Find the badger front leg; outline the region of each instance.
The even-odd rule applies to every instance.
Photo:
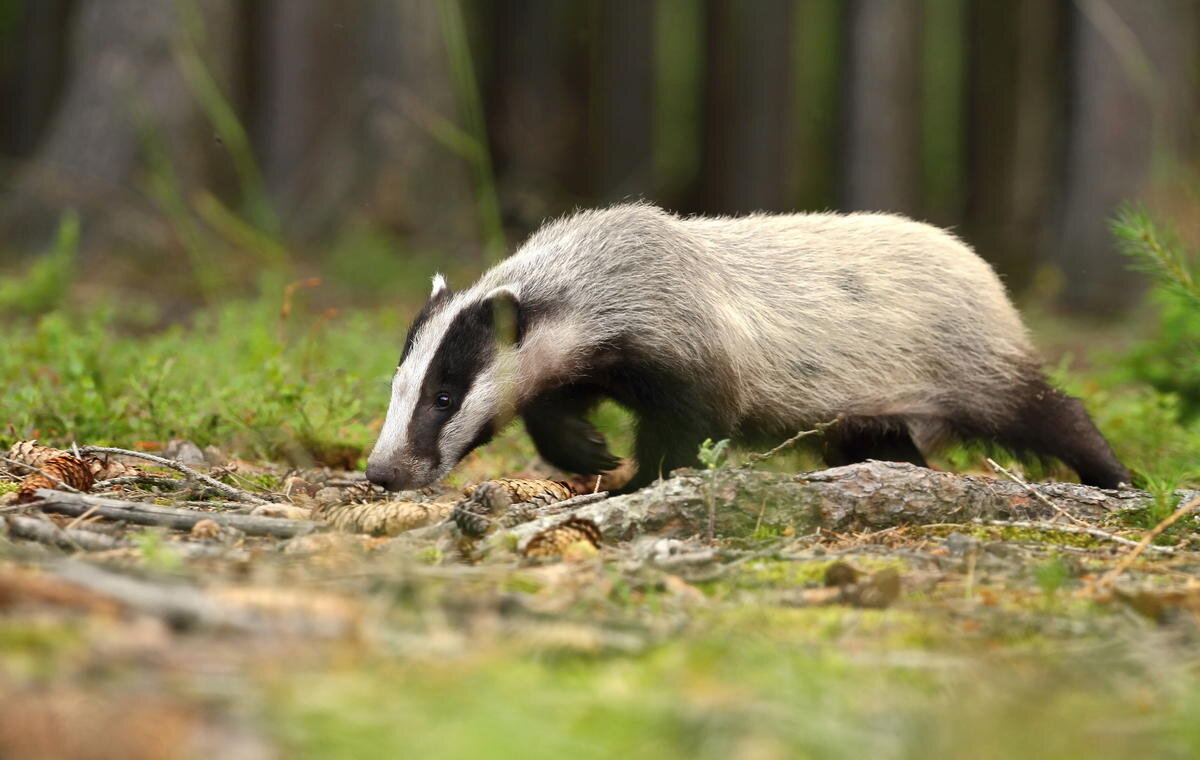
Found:
[[[541,457],[554,466],[567,472],[582,474],[597,474],[617,467],[621,461],[608,450],[605,438],[586,417],[600,399],[597,391],[579,387],[568,387],[543,394],[530,403],[522,412],[524,424]]]
[[[637,472],[631,480],[620,489],[620,493],[630,493],[650,484],[660,477],[665,477],[673,470],[683,467],[699,467],[698,451],[705,439],[715,437],[694,424],[694,419],[684,415],[655,411],[639,413],[638,417],[635,453]]]

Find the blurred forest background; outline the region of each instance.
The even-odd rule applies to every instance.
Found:
[[[1016,293],[1037,286],[1061,307],[1093,314],[1116,314],[1138,296],[1107,226],[1120,201],[1140,198],[1194,239],[1200,59],[1200,3],[1186,0],[353,0],[0,0],[0,269],[16,267],[54,238],[65,208],[78,213],[87,279],[112,286],[149,285],[183,302],[245,288],[258,268],[291,261],[352,288],[357,297],[381,302],[402,278],[455,262],[465,271],[478,270],[550,215],[638,196],[687,214],[853,208],[897,211],[954,228],[999,269]]]

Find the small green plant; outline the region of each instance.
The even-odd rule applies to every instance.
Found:
[[[139,553],[142,560],[147,566],[162,572],[176,572],[183,566],[179,553],[170,546],[169,542],[165,539],[163,531],[149,529],[135,534],[131,538]]]
[[[1158,328],[1155,335],[1142,342],[1131,351],[1124,364],[1128,379],[1147,383],[1161,392],[1174,394],[1181,403],[1181,418],[1188,422],[1200,416],[1200,276],[1197,272],[1196,255],[1185,250],[1172,230],[1167,226],[1154,220],[1139,206],[1126,206],[1120,210],[1112,224],[1113,231],[1134,268],[1152,275],[1156,283],[1150,295],[1158,311]]]
[[[716,505],[717,488],[723,473],[727,470],[728,454],[730,439],[723,439],[714,443],[711,439],[705,439],[698,452],[698,458],[705,467],[707,472],[706,497],[708,513],[707,538],[710,543],[715,539]]]
[[[728,456],[728,451],[730,443],[730,439],[723,439],[714,443],[711,439],[706,439],[701,445],[697,456],[707,470],[714,473],[726,463]]]

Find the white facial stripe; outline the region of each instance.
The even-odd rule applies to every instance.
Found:
[[[408,441],[408,428],[418,401],[421,387],[453,316],[459,310],[452,304],[437,313],[419,330],[409,351],[393,378],[391,398],[383,427],[369,459],[385,463],[394,463],[399,458]]]

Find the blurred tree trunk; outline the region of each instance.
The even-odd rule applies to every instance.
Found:
[[[11,27],[0,31],[0,102],[4,102],[6,112],[0,122],[0,152],[9,157],[25,156],[33,151],[52,113],[56,98],[60,95],[65,67],[66,29],[72,3],[68,0],[43,0],[21,3]]]
[[[980,0],[969,5],[969,85],[967,235],[983,256],[995,265],[1013,291],[1023,290],[1033,276],[1048,242],[1047,235],[1058,154],[1063,62],[1064,6],[1044,0]]]
[[[839,125],[839,87],[843,16],[842,0],[803,0],[797,7],[796,55],[797,89],[795,148],[797,156],[790,194],[801,209],[824,210],[838,206],[839,172],[837,152]]]
[[[322,175],[321,163],[327,143],[340,129],[344,134],[348,127],[347,115],[354,109],[353,32],[353,9],[323,0],[260,0],[251,5],[253,43],[251,47],[252,96],[249,100],[256,150],[268,189],[280,215],[289,229],[296,224],[298,207],[317,190],[315,186],[330,180]]]
[[[521,237],[547,217],[560,214],[587,197],[589,190],[587,158],[587,89],[577,85],[587,79],[587,40],[580,36],[580,5],[544,0],[509,0],[484,6],[490,45],[486,75],[487,124],[495,152],[494,161],[506,225]]]
[[[155,170],[173,175],[167,180],[186,198],[188,189],[207,184],[216,147],[212,131],[175,58],[179,35],[188,33],[183,13],[194,7],[203,25],[202,57],[217,80],[228,83],[233,61],[233,0],[195,0],[191,6],[154,0],[79,0],[71,29],[69,73],[66,88],[41,145],[0,200],[0,239],[38,246],[50,235],[62,210],[73,207],[81,213],[91,242],[102,247],[117,241],[137,247],[164,246],[169,232],[161,222],[160,211],[147,202],[140,183],[147,168],[147,150],[152,144],[168,164]]]
[[[292,239],[311,240],[356,224],[389,229],[417,246],[477,253],[480,236],[470,164],[461,136],[470,131],[461,116],[459,91],[453,77],[438,0],[364,0],[344,5],[278,0],[283,16],[263,23],[286,25],[268,33],[269,46],[260,65],[259,140],[277,199],[285,203],[285,227]]]
[[[845,79],[843,89],[843,116],[844,134],[841,152],[844,174],[841,205],[848,210],[880,210],[913,213],[919,212],[921,167],[920,162],[921,0],[849,0],[846,5]]]
[[[1066,275],[1065,306],[1075,310],[1105,313],[1129,305],[1138,292],[1131,287],[1127,263],[1115,246],[1106,225],[1115,207],[1124,200],[1145,196],[1157,165],[1168,168],[1194,128],[1197,61],[1197,4],[1188,0],[1078,0],[1072,10],[1071,84],[1063,202],[1056,259]]]
[[[760,0],[750,3],[727,0],[710,0],[707,19],[706,92],[702,203],[705,210],[711,213],[788,210],[792,207],[790,175],[793,170],[793,132],[795,68],[791,57],[794,5],[790,0]]]
[[[593,119],[594,195],[599,200],[608,202],[645,196],[652,188],[653,163],[654,27],[654,4],[643,0],[603,0],[597,7],[599,37]]]

